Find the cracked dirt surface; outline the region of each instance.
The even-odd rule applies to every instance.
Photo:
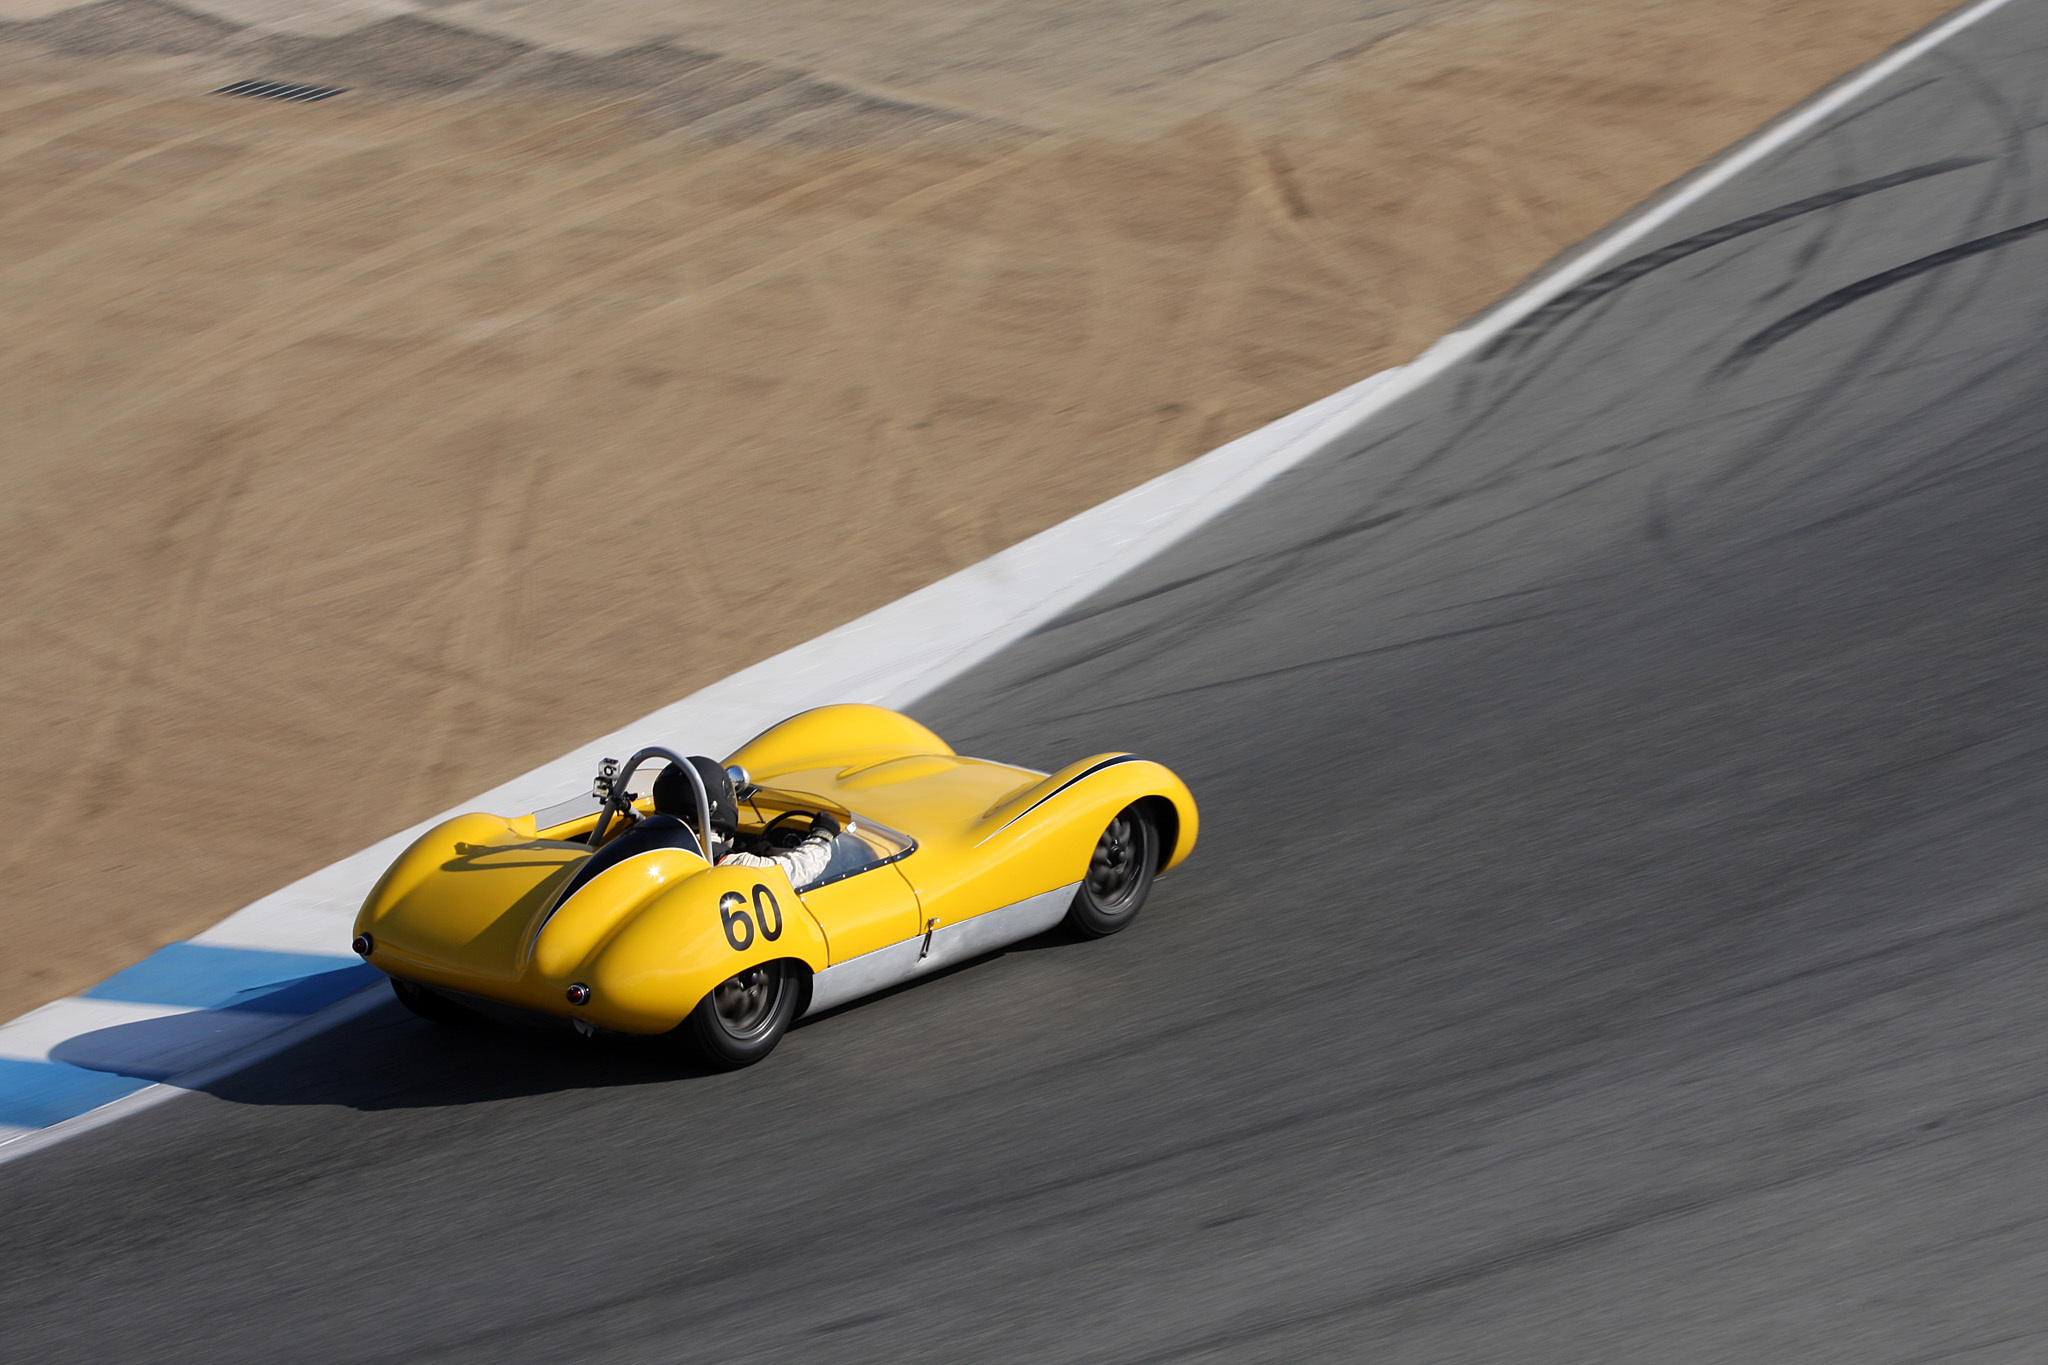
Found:
[[[1112,64],[1062,64],[1061,52],[1101,51],[1103,33],[1054,22],[1080,5],[1002,6],[1035,40],[931,28],[940,6],[869,3],[901,20],[852,43],[821,4],[765,35],[739,5],[674,6],[695,29],[632,6],[335,18],[121,0],[70,11],[0,0],[0,253],[8,325],[1,335],[0,690],[9,779],[0,798],[11,951],[0,958],[0,1016],[64,995],[292,879],[613,726],[950,571],[1417,350],[1642,197],[1949,8],[1938,0],[1536,0],[1365,6],[1307,2],[1223,10],[1238,56],[1188,62],[1169,23],[1128,23],[1110,36],[1155,76],[1118,86]],[[305,107],[211,97],[208,84],[250,75],[357,80],[348,96]],[[1346,47],[1336,30],[1366,14],[1399,18]],[[548,39],[540,20],[605,40]]]

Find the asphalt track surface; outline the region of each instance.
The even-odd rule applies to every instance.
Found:
[[[1205,802],[1205,842],[1128,933],[1093,945],[1047,939],[807,1024],[750,1073],[690,1076],[650,1051],[431,1029],[390,1006],[217,1087],[0,1169],[0,1355],[34,1361],[1423,1360],[2037,1361],[2048,1353],[2048,775],[2048,202],[2034,184],[2048,106],[2048,4],[2019,3],[1901,75],[1830,127],[1705,201],[1657,243],[1201,534],[917,708],[964,748],[1048,766],[1093,749],[1136,748],[1179,767]]]

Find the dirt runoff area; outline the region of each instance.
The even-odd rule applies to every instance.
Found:
[[[6,750],[0,1018],[77,989],[313,869],[704,684],[896,597],[1420,349],[1563,249],[1788,106],[1939,16],[1948,0],[1258,0],[1205,6],[1105,0],[966,5],[883,0],[758,4],[477,0],[415,11],[398,0],[217,0],[208,7],[0,0],[0,481],[0,742]],[[249,76],[348,86],[321,102],[282,103],[206,93]]]

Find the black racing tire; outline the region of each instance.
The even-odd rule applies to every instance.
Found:
[[[456,1025],[474,1022],[477,1016],[471,1011],[437,991],[405,979],[393,977],[390,984],[399,1002],[417,1016],[437,1024]]]
[[[1160,836],[1154,819],[1141,803],[1126,808],[1107,826],[1091,854],[1089,867],[1073,899],[1064,922],[1074,934],[1090,939],[1104,937],[1128,926],[1137,917],[1149,893],[1159,862]]]
[[[711,990],[675,1031],[677,1038],[704,1064],[716,1070],[736,1070],[759,1062],[771,1052],[798,1015],[808,995],[803,968],[787,961],[772,961],[744,970]]]

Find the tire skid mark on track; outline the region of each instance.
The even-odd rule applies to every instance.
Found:
[[[1588,306],[1666,266],[1747,235],[1878,192],[1985,164],[1987,157],[1967,156],[1946,158],[1835,189],[1740,219],[1638,256],[1558,296],[1494,339],[1480,354],[1480,361],[1492,361],[1523,353],[1546,334]]]
[[[1739,372],[1769,349],[1828,316],[1891,288],[1968,259],[2005,248],[2048,231],[2047,217],[1935,252],[1840,288],[1784,317],[1742,342],[1714,371],[1718,378]]]

